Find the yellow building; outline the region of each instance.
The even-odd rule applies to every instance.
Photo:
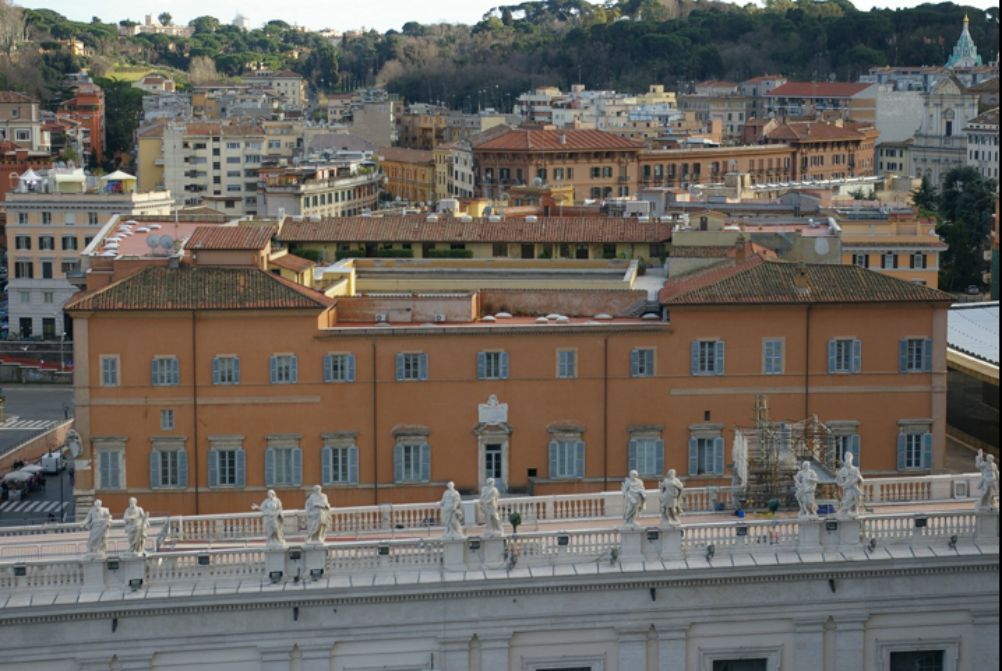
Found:
[[[429,150],[421,150],[398,147],[381,147],[378,152],[381,168],[386,177],[385,191],[395,198],[414,203],[430,203],[435,200],[436,188],[435,178],[436,170],[433,152]]]
[[[933,220],[910,214],[887,213],[880,218],[854,219],[852,211],[840,210],[838,223],[842,230],[842,260],[844,264],[851,264],[874,270],[899,279],[938,289],[939,255],[949,247],[935,233]]]

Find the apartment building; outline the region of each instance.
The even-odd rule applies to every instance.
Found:
[[[294,251],[310,250],[329,262],[347,256],[378,257],[382,255],[398,257],[431,258],[438,256],[463,256],[476,259],[568,259],[591,260],[625,258],[661,259],[671,238],[672,224],[665,222],[640,222],[636,218],[576,217],[524,217],[520,218],[460,217],[430,215],[398,217],[357,217],[311,221],[285,220],[276,238]]]
[[[105,102],[103,89],[95,84],[91,83],[81,83],[74,88],[74,96],[62,103],[59,116],[67,118],[79,123],[82,128],[82,142],[85,156],[94,162],[99,163],[104,160],[105,134]]]
[[[722,182],[727,173],[748,173],[755,182],[774,182],[791,180],[794,173],[795,152],[791,146],[783,144],[729,147],[707,147],[683,149],[645,150],[638,155],[640,183],[642,187],[660,186],[671,187],[685,187],[689,185]]]
[[[999,108],[995,107],[981,114],[969,122],[964,129],[967,141],[967,156],[966,165],[976,168],[981,175],[999,182]]]
[[[245,76],[245,80],[253,86],[264,88],[272,95],[290,106],[300,108],[305,107],[309,101],[306,80],[297,73],[286,70],[280,71],[261,70],[252,72]]]
[[[794,155],[791,178],[795,180],[841,179],[851,177],[873,175],[875,170],[875,145],[880,133],[870,124],[856,124],[837,120],[833,122],[811,121],[783,121],[765,131],[764,141],[769,144],[787,144],[793,149]]]
[[[713,122],[720,123],[725,139],[735,141],[742,137],[745,122],[750,116],[750,109],[752,105],[752,99],[728,88],[728,92],[712,94],[709,92],[721,90],[710,86],[704,93],[679,96],[679,110],[693,113],[696,120],[708,127]]]
[[[14,143],[17,147],[31,151],[48,153],[50,149],[50,137],[43,127],[38,101],[30,96],[22,93],[10,91],[0,91],[0,141],[6,141]]]
[[[898,142],[879,142],[876,146],[876,159],[877,163],[876,174],[883,177],[892,176],[910,176],[912,170],[911,147],[915,140],[909,139]]]
[[[793,423],[817,415],[830,429],[839,458],[851,449],[866,473],[933,472],[944,465],[946,294],[848,265],[804,266],[750,258],[670,282],[659,300],[669,308],[669,321],[602,313],[616,302],[609,292],[567,291],[328,297],[255,268],[154,266],[73,299],[76,422],[92,470],[77,468],[77,493],[97,496],[114,510],[138,494],[148,509],[183,514],[245,510],[270,487],[293,499],[318,480],[343,505],[432,500],[448,480],[470,492],[492,476],[502,490],[540,494],[598,491],[613,488],[632,467],[652,481],[670,467],[687,476],[689,487],[729,482],[735,428],[755,426],[756,396],[768,395],[772,421]]]
[[[518,128],[472,141],[479,196],[503,199],[510,187],[537,183],[555,186],[573,186],[575,201],[629,196],[637,192],[637,157],[643,145],[603,131],[591,130]]]
[[[11,332],[22,338],[56,339],[63,334],[72,335],[71,323],[63,317],[63,305],[78,290],[69,280],[81,273],[80,254],[110,217],[116,214],[169,214],[173,201],[168,191],[136,192],[136,178],[119,171],[100,178],[89,177],[79,168],[55,168],[41,173],[30,170],[20,176],[18,187],[6,195],[8,261],[10,280],[8,286]]]
[[[313,216],[331,217],[354,216],[376,209],[383,179],[383,175],[370,163],[344,161],[340,162],[290,167],[274,167],[262,168],[259,172],[256,213],[261,217],[302,216]]]
[[[434,203],[436,195],[436,170],[434,153],[429,150],[410,149],[402,147],[391,147],[385,146],[378,149],[380,171],[385,175],[384,191],[392,197],[411,203]]]
[[[911,207],[896,210],[869,208],[836,208],[837,221],[841,229],[842,251],[842,262],[873,270],[901,280],[938,289],[940,256],[948,247],[935,232],[935,221],[918,215]]]
[[[821,82],[787,82],[765,93],[766,111],[779,117],[795,117],[827,113],[836,113],[844,120],[850,120],[861,123],[876,123],[878,88],[875,84],[867,83]]]

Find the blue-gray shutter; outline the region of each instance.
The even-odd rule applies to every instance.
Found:
[[[657,439],[655,442],[655,447],[656,451],[655,456],[655,472],[659,474],[663,473],[665,468],[664,463],[664,443],[663,439]]]
[[[430,446],[426,443],[422,443],[420,447],[420,480],[423,482],[428,482],[431,480],[430,475]]]
[[[240,361],[239,357],[233,357],[233,384],[236,384],[240,382]]]
[[[931,339],[924,339],[922,342],[922,370],[925,372],[932,372],[932,347],[933,343]]]
[[[270,382],[273,384],[277,382],[278,378],[278,373],[277,356],[273,354],[270,358]]]
[[[350,353],[345,355],[346,363],[346,381],[350,382],[354,382],[356,378],[356,365],[355,354]]]
[[[219,485],[219,475],[218,460],[219,454],[218,450],[210,450],[208,453],[208,460],[207,479],[209,487],[214,487]]]
[[[897,469],[900,471],[905,469],[906,463],[906,433],[899,433],[897,440]]]
[[[508,379],[509,373],[509,361],[507,352],[500,352],[500,379]]]
[[[909,339],[902,339],[899,343],[899,371],[903,373],[908,371],[908,349]]]
[[[419,356],[419,380],[428,380],[428,357],[427,353],[421,353]]]
[[[157,378],[157,371],[158,367],[156,357],[151,362],[151,384],[154,385],[160,384]]]
[[[631,376],[636,377],[640,375],[640,350],[636,349],[631,350],[630,365],[630,372]]]
[[[551,440],[549,446],[549,477],[552,479],[559,477],[559,463],[558,459],[559,445],[556,440]]]
[[[932,469],[932,457],[933,437],[930,432],[922,433],[921,442],[921,467],[924,469]]]
[[[477,379],[482,380],[486,378],[486,352],[477,352]]]
[[[301,486],[302,482],[302,450],[300,447],[292,448],[292,485],[297,486]]]
[[[150,484],[151,488],[156,488],[160,487],[162,483],[161,476],[161,471],[160,450],[152,450],[150,454]]]
[[[699,341],[693,341],[691,344],[691,374],[696,375],[700,374],[699,365],[699,351],[700,345]]]
[[[403,445],[398,444],[394,446],[394,480],[397,482],[404,482],[403,461]],[[401,355],[398,354],[398,360]]]
[[[334,355],[330,354],[326,354],[323,359],[324,373],[324,382],[334,382]]]
[[[851,370],[853,373],[857,373],[861,372],[861,339],[853,339],[852,344],[852,366]]]
[[[716,341],[714,349],[714,375],[724,375],[725,369],[725,341]]]
[[[698,475],[699,452],[698,439],[692,436],[689,440],[689,458],[688,471],[690,476]]]
[[[714,473],[719,474],[723,474],[724,470],[724,439],[720,437],[713,438],[714,468]]]
[[[180,384],[180,366],[178,358],[171,358],[170,361],[170,367],[172,374],[171,383],[175,385]]]
[[[182,449],[178,451],[178,487],[183,488],[188,488],[188,463],[186,450]]]
[[[628,465],[627,472],[637,469],[637,440],[631,439],[628,444]]]
[[[220,384],[220,360],[218,356],[212,358],[212,384]]]
[[[108,460],[109,452],[99,452],[100,487],[101,489],[105,489],[109,488],[110,478],[110,467],[108,463],[109,459]]]
[[[356,446],[347,447],[348,465],[348,481],[353,484],[357,484],[359,480],[358,469],[359,469],[358,460],[358,449]]]
[[[828,345],[828,372],[833,374],[836,370],[836,350],[837,344],[835,339],[830,339]]]
[[[245,486],[246,480],[246,461],[244,449],[240,448],[235,450],[236,464],[236,485],[241,488]]]
[[[265,482],[266,486],[270,487],[274,485],[275,477],[275,449],[270,447],[265,449]]]
[[[861,468],[861,439],[859,434],[853,434],[849,436],[849,444],[846,451],[853,454],[854,463],[856,466]]]
[[[405,355],[404,353],[396,353],[396,378],[398,381],[404,379],[404,375],[405,369],[404,365]]]
[[[585,473],[585,442],[578,440],[580,441],[575,441],[574,446],[575,451],[574,455],[575,463],[574,469],[576,477],[584,477]]]
[[[329,446],[326,446],[321,449],[322,464],[321,480],[323,484],[329,484],[334,482],[333,472],[332,453],[333,448]]]
[[[295,355],[290,355],[290,383],[298,383],[298,357]]]

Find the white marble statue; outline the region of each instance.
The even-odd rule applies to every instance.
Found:
[[[101,499],[95,499],[91,508],[82,524],[83,529],[90,531],[87,541],[87,556],[102,557],[106,554],[108,536],[112,520],[110,511],[103,506]]]
[[[817,517],[817,505],[815,496],[818,483],[818,479],[817,475],[811,467],[809,462],[804,461],[799,469],[794,476],[795,490],[796,499],[799,505],[799,518],[812,518]]]
[[[488,538],[495,538],[504,535],[499,513],[499,493],[496,487],[494,478],[488,478],[481,490],[478,504],[484,520],[485,527],[484,536]]]
[[[464,521],[461,498],[459,494],[455,489],[454,482],[449,481],[440,503],[441,513],[441,521],[444,528],[444,536],[447,538],[465,538],[463,527]]]
[[[662,525],[677,526],[681,525],[682,503],[682,497],[685,485],[677,478],[676,469],[669,469],[665,477],[661,482],[659,487],[660,495],[660,509]]]
[[[327,495],[323,493],[321,485],[314,485],[305,503],[306,523],[307,521],[306,544],[323,544],[331,525],[331,506]]]
[[[141,555],[145,554],[145,544],[149,526],[148,521],[148,515],[144,509],[138,505],[136,497],[130,497],[128,506],[123,515],[123,520],[128,542],[130,552],[135,555]]]
[[[999,495],[999,470],[993,455],[984,456],[983,451],[979,449],[975,462],[976,468],[981,472],[981,477],[976,489],[980,494],[977,506],[978,511],[990,511],[998,509],[995,502]]]
[[[624,480],[622,487],[623,501],[623,517],[625,526],[636,526],[638,518],[643,511],[646,499],[646,493],[644,483],[636,470],[631,470],[628,475]]]
[[[252,504],[252,510],[260,510],[262,515],[266,545],[273,548],[280,548],[285,547],[284,530],[284,520],[282,503],[274,490],[268,489],[265,500],[260,504]]]
[[[839,513],[839,517],[846,519],[857,518],[862,501],[862,486],[864,481],[859,468],[853,464],[853,453],[847,452],[844,457],[843,466],[836,472],[836,483],[842,491]]]

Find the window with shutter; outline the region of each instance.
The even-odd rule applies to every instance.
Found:
[[[655,350],[652,348],[638,348],[631,351],[631,377],[653,377],[655,374]]]
[[[703,376],[724,375],[724,342],[717,340],[699,340],[693,342],[691,346],[691,374]]]
[[[394,450],[394,463],[395,481],[400,482],[425,482],[430,481],[430,446],[422,440],[411,439],[398,442]]]
[[[477,371],[478,379],[507,379],[508,375],[508,353],[501,351],[483,351],[477,353]]]
[[[853,338],[836,338],[829,341],[828,350],[828,373],[859,373],[861,368],[861,341]]]
[[[649,436],[633,437],[629,442],[628,453],[628,471],[635,470],[641,475],[650,476],[656,476],[662,473],[664,465],[664,442],[659,437]]]
[[[549,446],[550,466],[550,479],[573,478],[579,478],[584,477],[585,463],[585,442],[579,438],[567,436],[557,438],[551,441]]]
[[[689,441],[689,475],[722,475],[724,470],[724,439],[718,435],[711,435],[707,432],[703,432],[699,435],[692,436]]]
[[[351,353],[330,353],[324,356],[324,381],[330,383],[347,383],[355,381],[355,356]]]
[[[151,384],[154,386],[174,386],[179,384],[179,363],[177,357],[154,357],[151,363]]]
[[[576,350],[557,350],[557,378],[574,378],[577,376],[576,367]]]
[[[274,354],[270,360],[270,380],[272,384],[295,384],[298,380],[298,363],[296,355],[292,354]]]
[[[426,380],[428,375],[428,369],[427,354],[420,352],[403,352],[397,354],[396,363],[397,381],[409,381]]]
[[[899,347],[899,370],[904,373],[927,372],[931,370],[932,341],[924,338],[909,338],[900,340]]]
[[[213,358],[212,370],[213,384],[222,385],[232,385],[239,384],[240,380],[239,365],[239,358],[235,356],[229,355],[224,356],[220,355]]]
[[[781,339],[767,339],[763,341],[763,373],[767,375],[777,375],[782,374],[784,369],[783,354],[783,349],[784,341]]]

